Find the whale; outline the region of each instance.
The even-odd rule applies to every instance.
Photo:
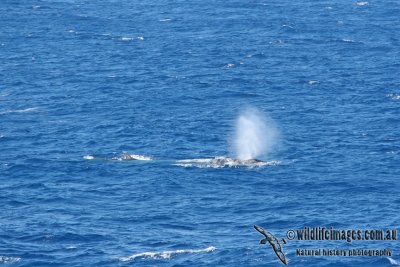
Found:
[[[268,162],[257,159],[238,159],[226,157],[217,157],[213,158],[208,158],[190,159],[178,160],[174,163],[178,166],[189,167],[210,167],[214,168],[235,167],[260,167],[270,165],[275,165],[277,162]]]
[[[123,160],[138,160],[137,158],[130,154],[126,153],[125,153],[121,155],[120,159]]]
[[[152,158],[147,156],[134,154],[124,153],[121,156],[114,158],[118,160],[129,161],[147,161],[152,160]]]

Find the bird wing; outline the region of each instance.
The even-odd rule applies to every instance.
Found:
[[[285,254],[281,251],[278,251],[274,250],[274,251],[277,256],[281,261],[283,263],[286,265],[288,265],[288,259],[287,259]]]
[[[256,225],[254,225],[254,228],[259,232],[264,235],[272,247],[275,253],[280,260],[286,265],[287,265],[287,259],[284,253],[283,252],[282,247],[278,239],[273,235],[269,232],[263,229],[263,228]]]
[[[276,237],[269,232],[265,230],[261,227],[256,225],[254,225],[254,228],[259,232],[265,236],[269,242],[274,241],[272,242],[277,242],[279,245],[279,242]]]
[[[279,241],[275,236],[274,237],[273,235],[271,240],[268,240],[274,251],[278,258],[286,265],[288,264],[288,261],[285,254],[283,252],[282,246]]]
[[[267,237],[266,231],[261,227],[260,227],[256,225],[254,225],[254,227],[255,229],[266,237]]]

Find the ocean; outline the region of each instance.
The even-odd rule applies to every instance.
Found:
[[[259,244],[263,236],[252,227],[257,224],[276,237],[290,266],[385,266],[400,265],[400,246],[398,240],[289,240],[288,231],[312,226],[339,229],[399,229],[400,179],[400,1],[300,1],[276,0],[227,1],[29,0],[0,0],[0,178],[0,265],[21,266],[283,266],[270,243]],[[299,256],[297,249],[389,249],[393,254],[381,256]]]

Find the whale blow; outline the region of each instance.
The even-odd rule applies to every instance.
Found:
[[[235,132],[234,147],[236,158],[242,160],[247,160],[259,158],[268,154],[276,143],[278,135],[278,131],[272,119],[264,115],[254,108],[247,109],[242,112],[237,119]]]

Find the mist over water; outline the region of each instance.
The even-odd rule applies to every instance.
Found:
[[[257,159],[268,156],[266,155],[271,152],[273,148],[276,144],[278,139],[278,131],[272,119],[258,111],[257,109],[252,108],[250,109],[246,109],[242,111],[236,121],[235,130],[234,146],[236,158],[243,160],[253,159]]]

